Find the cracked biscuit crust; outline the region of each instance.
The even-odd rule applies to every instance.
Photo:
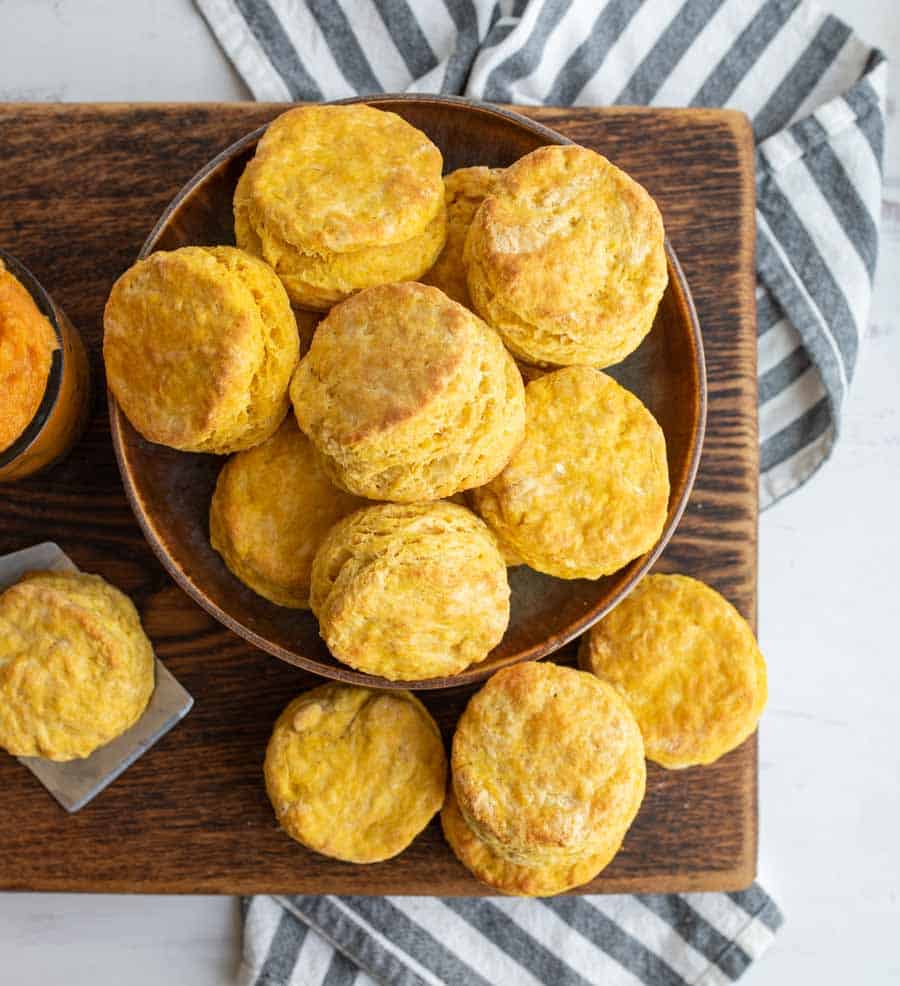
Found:
[[[130,423],[148,440],[186,451],[222,454],[250,447],[269,437],[277,429],[288,408],[287,389],[300,354],[296,324],[284,288],[268,265],[234,247],[186,247],[170,252],[158,252],[132,266],[114,284],[105,308],[103,349],[108,384]]]
[[[291,384],[291,397],[298,423],[325,457],[326,468],[336,483],[351,492],[372,499],[405,502],[439,499],[486,482],[502,469],[523,437],[525,412],[524,391],[518,370],[499,338],[479,318],[435,288],[414,282],[369,288],[333,309],[318,327],[309,352],[301,362]]]
[[[662,532],[668,510],[669,486],[665,439],[661,428],[639,399],[602,372],[588,367],[569,367],[546,374],[526,385],[526,437],[503,471],[488,484],[473,491],[475,508],[504,544],[509,545],[531,568],[561,578],[598,578],[612,573],[653,547]]]
[[[540,365],[591,365],[603,367],[620,361],[637,347],[651,328],[668,279],[663,223],[657,205],[643,187],[600,155],[586,148],[550,146],[535,150],[510,166],[474,216],[464,250],[469,292],[479,314],[500,332],[510,350],[525,362]]]
[[[32,572],[0,595],[0,746],[15,756],[37,756],[60,762],[85,757],[129,728],[141,716],[153,692],[155,677],[154,654],[133,604],[125,595],[98,576],[78,573]]]
[[[328,684],[302,694],[285,708],[276,723],[266,751],[264,770],[266,789],[280,825],[288,835],[317,852],[353,863],[370,863],[394,857],[407,847],[443,805],[446,782],[446,757],[438,727],[424,706],[408,691],[385,692],[341,684]]]
[[[501,857],[522,865],[569,864],[621,842],[642,801],[645,785],[644,749],[636,720],[615,689],[585,672],[548,663],[525,662],[497,672],[469,703],[458,723],[452,746],[452,779],[461,813],[474,833]]]
[[[750,626],[730,603],[708,585],[683,575],[649,575],[583,638],[579,654],[581,665],[615,687],[629,704],[641,728],[648,758],[669,769],[711,763],[737,746],[754,731],[767,699],[767,677],[765,664]]]
[[[489,529],[469,510],[448,502],[374,505],[351,514],[332,529],[317,552],[312,569],[311,607],[320,621],[320,632],[334,656],[352,667],[393,680],[415,680],[455,674],[484,658],[502,638],[509,621],[509,589],[504,561]]]

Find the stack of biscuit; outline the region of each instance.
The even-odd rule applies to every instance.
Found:
[[[210,541],[235,576],[273,605],[312,609],[331,654],[357,671],[397,682],[452,676],[483,660],[501,641],[511,614],[507,566],[524,564],[558,579],[602,579],[654,548],[668,516],[669,480],[664,434],[648,408],[603,370],[629,356],[650,331],[668,279],[663,222],[649,193],[599,154],[576,145],[542,147],[503,170],[471,166],[442,177],[442,155],[426,135],[394,114],[354,105],[293,108],[270,125],[236,186],[234,208],[236,246],[188,247],[142,260],[117,281],[106,307],[104,351],[109,385],[132,424],[146,438],[181,450],[226,455],[210,508]],[[530,661],[500,671],[471,699],[452,738],[451,783],[445,800],[446,758],[437,725],[411,693],[329,684],[300,695],[278,717],[266,752],[264,781],[278,821],[291,837],[315,851],[359,864],[387,858],[403,850],[440,808],[444,835],[461,862],[482,882],[502,893],[545,897],[591,881],[614,857],[642,802],[647,757],[670,769],[708,763],[737,746],[754,729],[766,698],[765,666],[748,625],[714,590],[678,575],[649,577],[582,641],[581,670]]]
[[[498,672],[470,701],[458,724],[451,749],[452,787],[441,817],[445,837],[462,863],[482,882],[502,893],[532,896],[554,895],[591,880],[613,859],[641,803],[645,786],[644,753],[640,730],[627,705],[614,689],[587,673],[549,663],[526,662]]]
[[[286,112],[269,126],[238,183],[234,203],[236,243],[243,249],[267,261],[280,277],[292,300],[304,309],[325,310],[359,290],[389,282],[414,280],[429,270],[443,247],[446,233],[446,214],[441,176],[442,154],[424,134],[395,114],[358,104],[346,106],[308,106]]]
[[[561,579],[601,578],[653,548],[668,517],[669,482],[663,431],[640,401],[600,370],[632,352],[649,330],[668,278],[662,219],[647,191],[597,153],[577,146],[543,147],[504,169],[463,168],[442,178],[442,154],[425,134],[394,114],[361,105],[299,107],[282,114],[267,128],[234,191],[235,246],[189,247],[154,254],[121,275],[106,306],[104,352],[109,386],[129,420],[146,439],[186,451],[234,455],[222,470],[210,508],[210,541],[234,576],[274,605],[313,609],[332,654],[352,667],[396,680],[452,675],[484,659],[504,634],[509,618],[509,584],[499,558]],[[411,509],[366,508],[366,501]]]

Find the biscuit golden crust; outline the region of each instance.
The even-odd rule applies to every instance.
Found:
[[[498,892],[509,895],[535,897],[551,896],[565,892],[590,881],[612,861],[621,843],[613,842],[604,848],[569,862],[523,865],[506,859],[481,840],[466,823],[451,787],[447,795],[441,814],[441,823],[445,838],[458,859],[480,881]]]
[[[388,859],[403,851],[427,824],[443,804],[446,782],[446,758],[438,727],[424,706],[407,691],[386,692],[339,684],[327,684],[305,693],[290,703],[277,720],[266,753],[264,770],[266,789],[281,827],[293,838],[316,852],[353,863],[368,863]]]
[[[473,217],[484,198],[491,193],[503,170],[476,166],[456,170],[445,176],[444,181],[447,216],[446,244],[434,265],[422,279],[424,283],[430,284],[442,290],[447,296],[468,308],[472,307],[466,280],[466,271],[463,258],[465,242]]]
[[[5,451],[22,433],[32,420],[43,399],[52,363],[53,352],[60,347],[52,326],[40,311],[29,293],[0,260],[0,452]]]
[[[372,499],[407,502],[442,498],[486,482],[502,469],[521,440],[524,428],[524,391],[519,373],[497,335],[476,316],[432,287],[411,282],[367,289],[333,309],[317,328],[310,351],[300,364],[290,386],[291,398],[299,425],[326,458],[326,468],[336,483],[349,491]]]
[[[568,367],[542,376],[526,386],[526,432],[524,441],[499,476],[472,492],[476,510],[500,538],[536,570],[561,578],[596,578],[612,573],[652,548],[661,534],[667,517],[669,483],[663,431],[639,399],[600,371],[586,367]]]
[[[493,537],[483,523],[465,508],[446,502],[404,505],[390,504],[371,506],[350,515],[330,530],[315,557],[312,570],[311,608],[320,622],[320,632],[335,657],[359,670],[394,680],[417,680],[455,674],[484,658],[501,639],[509,622],[509,591],[506,568]]]
[[[539,365],[612,365],[632,352],[650,330],[668,280],[663,223],[655,202],[639,184],[596,152],[579,146],[546,146],[529,153],[507,169],[475,215],[466,241],[465,256],[470,294],[478,314],[501,333],[509,349],[526,362]]]
[[[131,600],[97,575],[35,571],[0,595],[0,746],[15,756],[38,756],[59,762],[85,757],[129,728],[141,716],[154,689],[154,654]]]
[[[474,833],[501,857],[523,865],[568,864],[621,842],[641,803],[646,782],[642,737],[632,713],[614,688],[583,672],[549,663],[525,662],[497,672],[471,700],[459,721],[453,741],[451,757],[453,784],[461,813]]]
[[[419,277],[433,264],[443,246],[446,223],[441,175],[442,157],[435,145],[421,132],[394,114],[363,105],[339,106],[316,105],[288,110],[269,125],[239,182],[235,194],[235,234],[238,245],[264,258],[278,273],[295,303],[322,310],[365,287]]]
[[[308,608],[313,556],[330,528],[339,520],[364,504],[361,500],[334,487],[322,467],[321,458],[290,416],[273,436],[255,448],[235,454],[220,471],[210,509],[210,533],[212,546],[221,554],[231,572],[260,595],[277,604],[295,608]]]
[[[113,286],[104,314],[104,355],[108,384],[130,423],[148,440],[187,451],[223,454],[252,446],[272,435],[288,411],[287,387],[300,355],[295,321],[284,289],[271,269],[249,254],[231,247],[184,247],[174,251],[156,253],[127,270]]]
[[[711,763],[740,744],[754,731],[767,699],[767,677],[765,663],[750,627],[734,607],[711,587],[681,575],[650,575],[583,638],[579,655],[581,665],[615,687],[631,707],[643,734],[647,757],[668,769]]]

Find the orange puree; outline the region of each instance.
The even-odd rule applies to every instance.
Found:
[[[8,448],[21,434],[33,418],[43,398],[52,362],[52,353],[59,347],[52,325],[40,311],[29,293],[0,260],[0,453]]]

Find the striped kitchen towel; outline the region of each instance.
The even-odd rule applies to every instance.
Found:
[[[827,457],[834,445],[866,322],[878,249],[886,69],[882,55],[857,39],[843,23],[803,0],[195,0],[256,98],[279,101],[320,100],[398,90],[457,93],[484,100],[525,104],[626,104],[728,106],[748,113],[757,138],[758,301],[761,501],[766,506],[805,482]],[[511,986],[543,984],[720,984],[733,981],[766,949],[782,919],[775,905],[757,884],[739,894],[562,897],[554,900],[321,897],[257,897],[245,902],[243,983],[258,986],[389,983]]]
[[[886,68],[882,55],[854,36],[846,25],[805,0],[263,0],[195,0],[257,100],[320,100],[398,90],[455,93],[495,102],[559,105],[625,104],[727,106],[749,115],[758,141],[757,163],[760,497],[763,508],[801,485],[827,459],[839,434],[842,411],[864,333],[877,257],[882,177]]]
[[[766,950],[782,920],[775,903],[756,885],[741,893],[631,896],[565,896],[544,900],[508,898],[351,897],[254,897],[244,901],[244,954],[240,980],[242,986],[370,986],[377,982],[394,986],[712,986],[731,984]]]

